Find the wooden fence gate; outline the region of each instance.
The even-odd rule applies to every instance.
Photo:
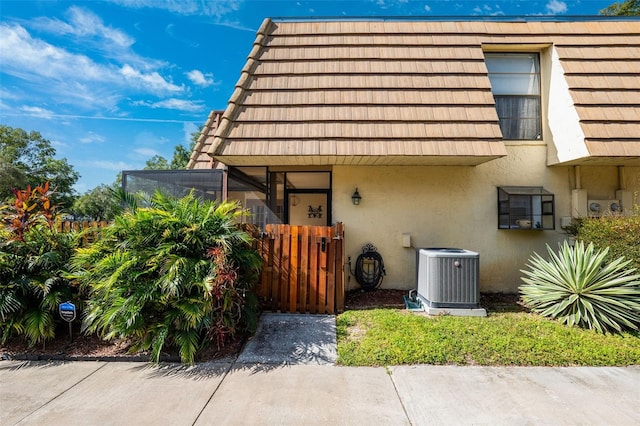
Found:
[[[340,223],[333,226],[298,226],[277,224],[267,225],[258,247],[264,260],[258,294],[263,303],[263,307],[267,310],[294,313],[335,314],[344,310],[344,225]]]

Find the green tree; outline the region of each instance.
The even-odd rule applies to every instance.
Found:
[[[171,169],[184,169],[187,167],[190,157],[201,134],[204,126],[200,126],[197,131],[192,133],[190,143],[187,150],[183,145],[177,145],[174,150],[173,158],[171,162]]]
[[[105,184],[101,184],[92,190],[85,193],[76,199],[73,205],[73,210],[74,215],[88,217],[98,221],[102,220],[109,221],[113,219],[120,210],[117,202],[113,196],[114,187]]]
[[[178,145],[174,147],[174,152],[172,160],[169,167],[173,170],[185,169],[188,163],[192,150],[188,150],[182,145]]]
[[[163,156],[159,155],[155,155],[147,161],[145,165],[144,170],[165,170],[169,169],[169,164],[167,160]]]
[[[75,195],[73,185],[77,182],[79,175],[65,159],[55,159],[56,152],[50,141],[42,137],[40,133],[33,131],[27,132],[22,129],[0,125],[0,201],[6,201],[12,197],[11,189],[16,188],[35,187],[49,181],[54,192],[51,196],[53,202],[64,208],[71,205]]]
[[[192,153],[203,128],[201,125],[200,128],[191,134],[191,140],[188,148],[181,144],[174,147],[173,156],[170,163],[164,156],[156,155],[147,161],[144,170],[176,170],[185,169],[187,166]]]
[[[640,16],[640,0],[626,0],[622,2],[616,2],[605,8],[599,11],[599,14],[607,16]]]

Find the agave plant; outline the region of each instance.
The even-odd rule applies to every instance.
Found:
[[[106,339],[127,338],[132,341],[134,350],[151,350],[151,360],[157,362],[162,351],[170,347],[177,348],[183,363],[193,363],[197,352],[212,341],[221,346],[250,320],[256,317],[256,306],[248,291],[257,278],[261,260],[259,256],[250,246],[251,236],[236,224],[243,213],[236,203],[201,201],[192,194],[180,199],[171,198],[158,192],[150,200],[149,206],[130,209],[116,218],[113,224],[103,229],[102,237],[90,247],[79,249],[73,260],[74,274],[90,294],[83,320],[83,329],[88,332],[97,332]]]
[[[575,325],[603,332],[612,331],[620,332],[626,329],[638,330],[640,323],[640,275],[634,273],[634,269],[627,268],[630,262],[621,257],[609,263],[605,262],[609,249],[596,250],[592,243],[585,247],[584,242],[578,241],[573,248],[565,241],[557,254],[547,245],[550,260],[546,260],[535,252],[530,259],[529,270],[520,270],[526,277],[521,278],[526,284],[520,286],[521,297],[525,305],[538,314],[557,319],[570,326]]]

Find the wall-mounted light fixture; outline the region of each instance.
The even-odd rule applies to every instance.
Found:
[[[352,203],[355,205],[359,205],[362,197],[360,195],[357,188],[356,189],[351,198],[352,198]]]

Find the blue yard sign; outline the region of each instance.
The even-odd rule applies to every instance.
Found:
[[[69,328],[69,340],[72,341],[72,323],[76,317],[76,308],[74,304],[69,301],[59,304],[59,312],[60,316],[64,321],[68,322]]]
[[[59,305],[59,313],[61,318],[69,323],[76,319],[76,308],[74,304],[68,301]]]

